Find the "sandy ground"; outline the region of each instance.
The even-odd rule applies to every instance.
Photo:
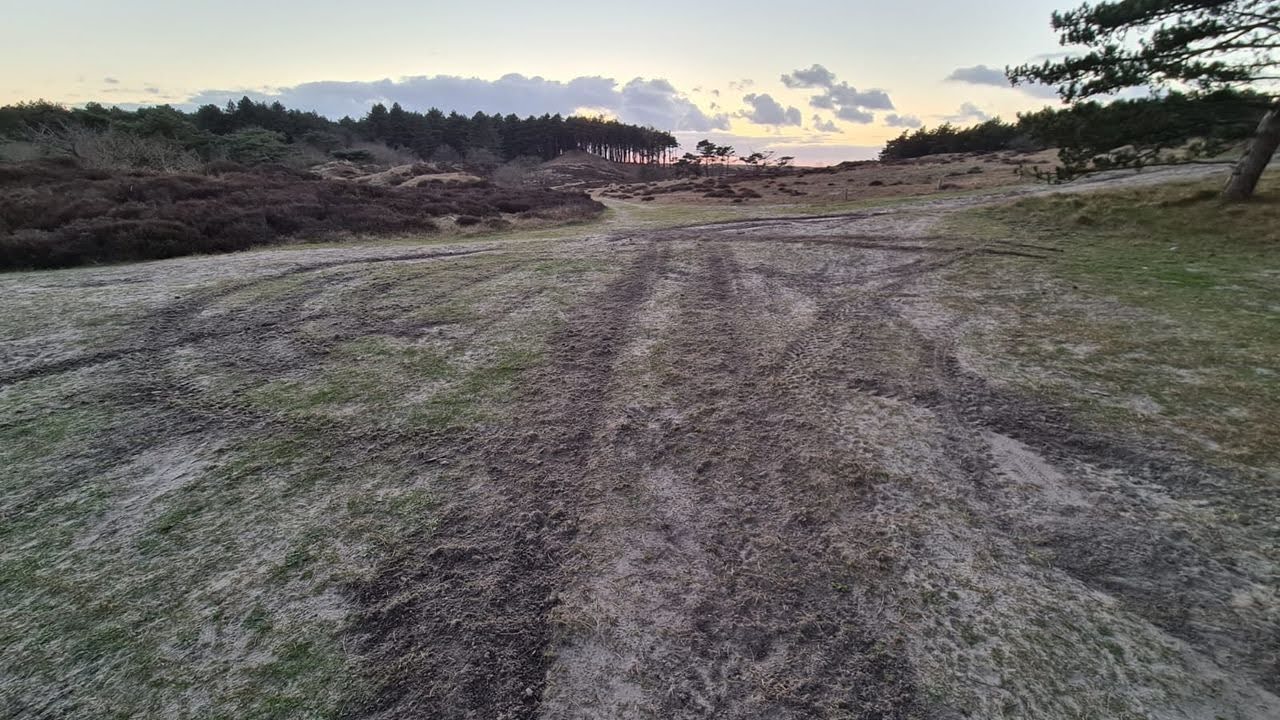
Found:
[[[1056,151],[1021,153],[1006,151],[997,153],[946,154],[898,161],[849,163],[826,168],[791,168],[781,172],[759,172],[736,166],[726,169],[710,167],[705,176],[647,182],[623,182],[603,186],[592,192],[599,198],[624,200],[635,199],[661,206],[670,205],[813,203],[830,203],[926,196],[931,194],[989,190],[1024,185],[1034,178],[1034,170],[1049,171],[1057,162]]]
[[[970,363],[956,349],[969,319],[953,314],[938,274],[957,262],[1035,248],[962,243],[934,234],[937,220],[983,199],[965,198],[817,219],[755,220],[676,229],[616,232],[561,242],[259,252],[78,271],[0,276],[0,289],[16,308],[65,307],[44,326],[14,332],[0,360],[0,392],[98,371],[153,437],[114,448],[62,477],[72,484],[143,462],[150,484],[113,495],[98,526],[133,522],[196,461],[182,447],[281,422],[198,401],[216,391],[220,374],[295,379],[340,341],[372,334],[409,338],[458,333],[451,351],[468,358],[525,331],[545,350],[494,417],[454,432],[379,431],[379,416],[321,427],[339,466],[354,479],[371,460],[449,467],[436,520],[333,599],[350,656],[379,683],[377,693],[343,712],[349,716],[493,718],[1280,718],[1275,544],[1263,528],[1223,524],[1208,538],[1189,531],[1185,519],[1205,507],[1274,501],[1162,444],[1078,423]],[[410,324],[408,311],[465,291],[467,283],[485,285],[501,319],[480,327]],[[552,302],[533,269],[564,261],[596,264]],[[18,716],[59,709],[9,666]],[[229,309],[231,299],[287,280],[294,285]],[[91,310],[117,318],[108,333],[76,319]],[[402,316],[386,316],[375,298],[395,296]],[[409,278],[425,289],[394,295]]]

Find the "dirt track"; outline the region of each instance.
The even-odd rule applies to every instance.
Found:
[[[1106,708],[1117,715],[1265,717],[1280,710],[1275,695],[1276,617],[1230,607],[1234,596],[1266,585],[1266,572],[1248,571],[1236,561],[1249,545],[1243,535],[1214,549],[1191,542],[1167,517],[1167,504],[1197,503],[1206,486],[1229,487],[1232,481],[1142,440],[1079,427],[1057,410],[994,387],[956,360],[948,319],[928,296],[931,276],[956,261],[985,253],[1037,253],[1033,244],[965,248],[921,233],[929,217],[909,212],[807,221],[764,221],[634,235],[606,249],[626,267],[618,278],[572,311],[552,341],[553,361],[529,386],[518,424],[474,453],[489,472],[486,486],[454,511],[438,541],[447,550],[389,568],[386,575],[433,589],[371,621],[381,631],[414,626],[420,633],[377,648],[384,660],[450,648],[404,676],[386,716],[613,717],[1073,717]]]
[[[1059,410],[983,376],[956,349],[962,318],[948,314],[938,274],[955,263],[1000,253],[1043,254],[1033,243],[966,245],[932,234],[943,205],[811,220],[771,220],[615,235],[519,248],[491,245],[435,251],[332,252],[334,259],[281,252],[244,268],[259,276],[157,307],[114,347],[90,356],[42,348],[1,368],[7,385],[109,362],[126,362],[119,392],[200,392],[198,377],[175,387],[141,380],[173,352],[196,351],[210,364],[266,374],[287,372],[341,338],[405,330],[358,313],[322,317],[307,307],[323,294],[349,290],[357,299],[389,292],[366,263],[416,263],[442,298],[462,288],[444,268],[478,250],[490,260],[464,280],[483,285],[550,259],[588,259],[608,267],[559,314],[542,364],[525,371],[505,419],[454,432],[425,435],[347,431],[336,444],[403,463],[448,462],[450,482],[438,524],[381,562],[367,579],[348,588],[351,650],[381,689],[347,715],[380,717],[639,718],[1277,717],[1280,619],[1273,604],[1240,600],[1271,587],[1276,559],[1260,529],[1222,527],[1209,542],[1178,524],[1181,511],[1206,503],[1257,503],[1234,477],[1189,461],[1172,447],[1077,424]],[[210,311],[230,293],[291,274],[306,278],[288,302],[245,309],[232,319]],[[545,287],[495,290],[508,317],[538,303]],[[198,420],[205,432],[275,420],[213,413]],[[324,340],[303,339],[297,328],[320,318],[327,322]]]

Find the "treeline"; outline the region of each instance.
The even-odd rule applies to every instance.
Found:
[[[527,156],[550,159],[570,150],[584,150],[618,162],[667,163],[679,142],[670,133],[602,118],[550,115],[522,119],[514,115],[488,115],[478,112],[469,117],[455,113],[445,114],[435,108],[423,113],[407,111],[395,103],[389,109],[379,103],[360,121],[343,118],[339,126],[367,140],[386,142],[390,147],[407,149],[424,158],[429,158],[443,147],[463,155],[477,150],[495,153],[507,160]]]
[[[1046,108],[1036,112],[1019,114],[1016,122],[1009,123],[997,118],[961,129],[949,124],[907,132],[888,142],[881,154],[881,160],[907,159],[942,153],[991,152],[1006,150],[1031,151],[1055,147],[1061,149],[1064,175],[1115,165],[1139,165],[1156,160],[1165,151],[1194,143],[1199,154],[1211,153],[1251,136],[1268,102],[1263,96],[1247,91],[1225,91],[1193,96],[1175,92],[1156,98],[1079,103],[1067,108]]]
[[[205,105],[189,113],[166,105],[128,110],[91,103],[81,108],[68,108],[43,101],[0,107],[0,137],[35,140],[64,139],[75,131],[123,133],[143,138],[156,138],[175,143],[205,161],[227,159],[250,163],[275,161],[292,146],[304,146],[338,157],[369,159],[353,148],[361,143],[379,143],[425,160],[439,158],[454,160],[473,157],[504,161],[527,156],[550,159],[570,149],[586,150],[620,162],[668,163],[678,143],[671,133],[600,118],[552,115],[524,117],[479,113],[469,116],[432,109],[424,113],[406,111],[397,104],[389,108],[377,103],[363,118],[333,121],[316,113],[286,108],[278,102],[266,104],[245,97],[224,107]]]
[[[991,152],[1009,149],[1031,150],[1042,149],[1046,146],[1017,124],[1006,123],[998,117],[969,127],[959,127],[946,123],[934,128],[922,127],[913,131],[905,131],[898,137],[887,142],[880,155],[880,160],[899,160],[948,153]]]

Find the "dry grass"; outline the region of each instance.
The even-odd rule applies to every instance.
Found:
[[[53,368],[0,386],[0,716],[24,717],[345,717],[365,715],[389,682],[412,684],[409,700],[529,703],[552,715],[596,701],[679,703],[706,678],[722,707],[804,708],[812,716],[851,712],[824,699],[865,694],[891,717],[919,708],[984,717],[1122,718],[1244,707],[1235,691],[1256,681],[1226,675],[1205,648],[1265,647],[1200,631],[1274,629],[1275,593],[1254,579],[1269,573],[1267,484],[1240,502],[1215,485],[1183,498],[1138,477],[1049,454],[1059,439],[1040,411],[1066,404],[1102,433],[1165,436],[1224,466],[1274,469],[1276,409],[1276,356],[1276,201],[1225,208],[1188,186],[1024,200],[959,216],[943,234],[929,223],[958,202],[847,218],[650,234],[626,229],[766,211],[764,207],[631,204],[605,218],[620,231],[603,240],[591,228],[506,234],[457,248],[320,247],[0,276],[17,311],[0,318],[1,370]],[[568,544],[573,583],[555,590],[557,642],[504,658],[539,671],[532,687],[494,676],[488,649],[510,649],[508,602],[542,602],[521,587],[553,533]],[[380,578],[385,655],[371,662],[357,592]],[[964,365],[1027,393],[977,393],[937,362],[953,336]],[[1035,447],[958,424],[951,415],[989,410],[1035,435]],[[588,671],[547,697],[540,662]],[[122,348],[131,351],[59,371],[58,361]],[[1264,669],[1264,658],[1235,654],[1221,668]],[[1161,625],[1171,601],[1188,603],[1188,620]],[[630,636],[644,652],[620,656],[606,643]],[[822,675],[823,668],[883,669],[888,674]],[[897,272],[916,267],[919,284],[891,287]],[[636,680],[636,696],[610,694],[617,679]],[[554,493],[552,504],[530,505],[531,486]],[[900,308],[932,307],[929,325]],[[919,683],[919,696],[883,693]]]
[[[1217,182],[1188,183],[1112,192],[1027,199],[1002,207],[972,211],[949,229],[987,243],[994,239],[1033,247],[1003,245],[1044,258],[1006,256],[1000,261],[969,265],[952,276],[962,285],[988,288],[973,301],[999,317],[1016,317],[1018,322],[973,339],[977,354],[1020,364],[1016,377],[1039,390],[1070,402],[1102,423],[1126,425],[1136,432],[1161,434],[1221,462],[1255,468],[1275,468],[1280,458],[1274,430],[1280,423],[1280,193],[1280,177],[1273,173],[1264,179],[1261,195],[1248,204],[1222,204]]]
[[[233,262],[218,278],[192,276],[193,263],[228,263],[230,258],[6,276],[10,289],[37,281],[45,290],[0,326],[8,347],[77,345],[78,330],[97,329],[94,350],[137,339],[176,293],[215,294],[181,323],[189,339],[172,349],[154,338],[143,353],[75,371],[0,386],[0,645],[0,716],[337,718],[369,695],[359,655],[344,636],[353,618],[348,588],[367,577],[383,558],[431,535],[442,511],[464,482],[432,448],[444,439],[475,432],[507,414],[517,374],[542,362],[542,343],[563,310],[602,279],[601,265],[538,250],[536,258],[480,254],[447,261],[391,262],[293,272],[297,252],[235,257],[260,279],[232,292],[216,291],[242,279]],[[57,329],[70,313],[76,328]]]
[[[770,176],[755,175],[739,169],[719,176],[713,168],[711,177],[612,185],[601,188],[599,197],[666,205],[704,204],[717,205],[825,205],[863,201],[880,201],[945,193],[986,190],[1028,183],[1032,168],[1048,169],[1056,160],[1052,152],[1021,154],[1006,152],[990,154],[946,155],[885,163],[875,162],[848,163],[829,168],[797,169]]]

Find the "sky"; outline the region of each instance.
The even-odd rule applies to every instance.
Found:
[[[775,150],[814,164],[873,157],[884,142],[910,127],[950,122],[964,124],[1057,103],[1047,88],[1010,88],[1001,79],[1002,67],[1045,58],[1061,50],[1049,25],[1051,12],[1079,4],[1074,0],[771,0],[649,0],[633,3],[544,0],[533,2],[434,0],[290,1],[204,0],[0,0],[0,104],[40,98],[76,106],[90,101],[124,105],[167,103],[186,108],[247,95],[329,115],[362,115],[373,102],[400,102],[406,109],[529,114],[601,114],[673,131],[687,148],[705,136],[743,150]]]

